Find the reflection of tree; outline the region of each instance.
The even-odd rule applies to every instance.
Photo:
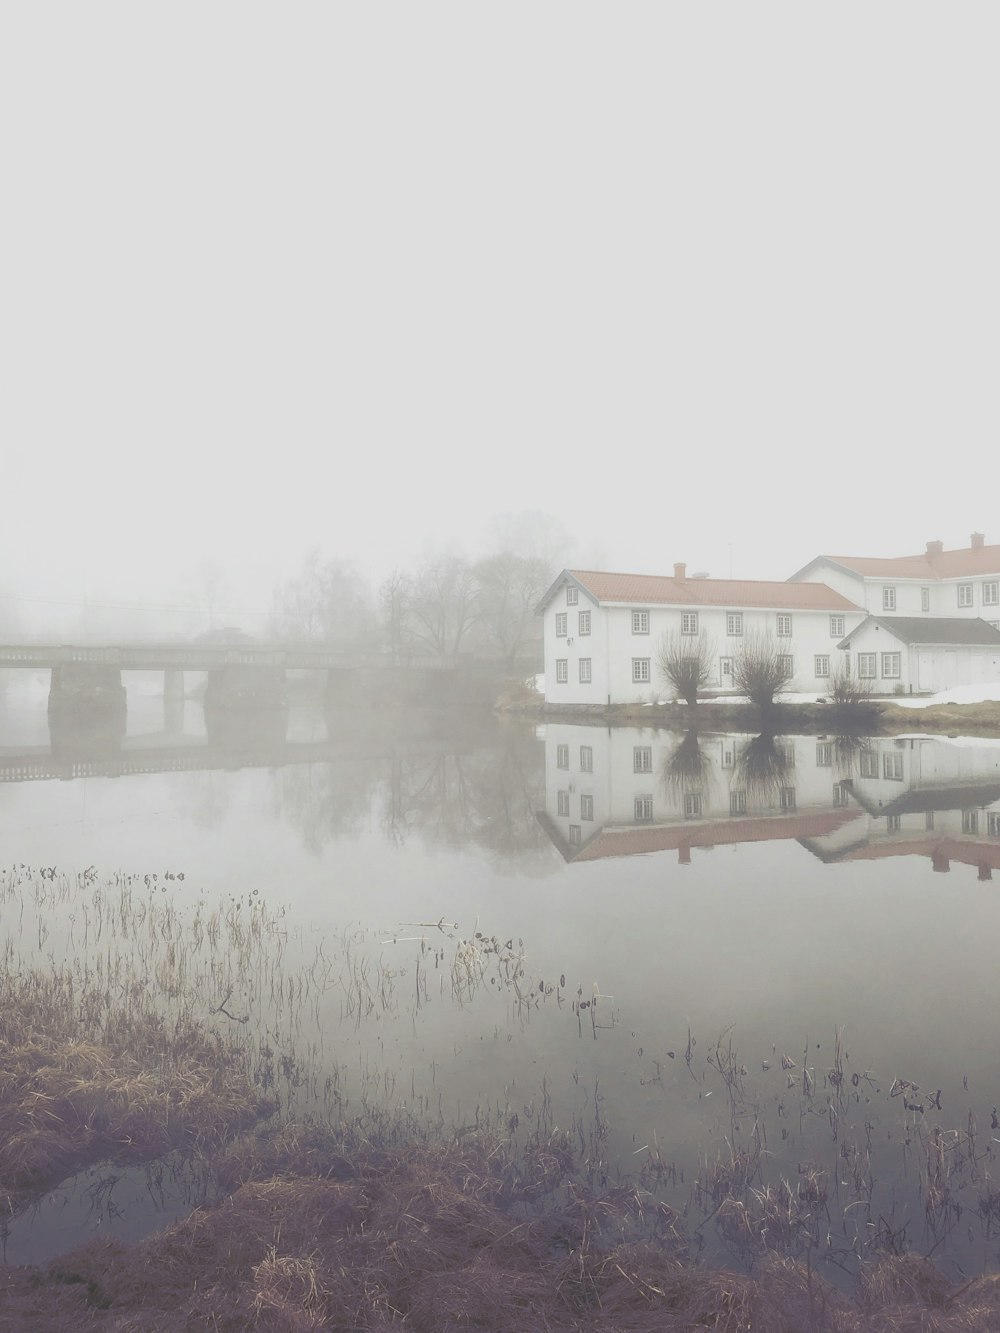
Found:
[[[787,785],[790,768],[784,747],[777,745],[775,735],[768,733],[762,733],[752,739],[740,749],[736,761],[732,787],[745,792],[749,803],[755,805],[774,804],[781,788]]]
[[[711,785],[714,771],[711,758],[701,747],[697,733],[692,728],[683,737],[679,743],[664,761],[661,777],[665,793],[672,798],[675,804],[679,804],[685,794],[706,792]]]
[[[873,738],[859,735],[843,734],[835,737],[832,742],[833,752],[833,765],[838,778],[842,780],[853,776],[859,765],[859,756],[871,748]]]
[[[276,811],[301,835],[304,845],[310,852],[317,853],[328,843],[357,836],[366,823],[381,766],[377,760],[355,758],[304,765],[289,765],[274,772],[274,797]]]

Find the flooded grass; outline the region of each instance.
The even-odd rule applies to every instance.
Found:
[[[884,1086],[867,1070],[854,1068],[839,1030],[821,1061],[813,1041],[791,1056],[778,1047],[751,1069],[732,1029],[700,1042],[696,1033],[652,1065],[648,1086],[662,1090],[666,1064],[704,1113],[705,1145],[693,1175],[655,1140],[636,1148],[630,1170],[612,1158],[610,1125],[596,1084],[560,1129],[548,1082],[459,1115],[378,1063],[376,1039],[355,1043],[373,1054],[348,1070],[341,1038],[380,1031],[388,1020],[416,1021],[432,1001],[459,1015],[498,995],[513,1028],[558,1018],[574,1042],[603,1040],[617,1025],[614,996],[532,974],[526,943],[442,920],[402,923],[391,933],[347,929],[333,942],[295,927],[253,893],[212,903],[203,896],[174,897],[170,877],[74,875],[17,867],[0,874],[0,913],[7,933],[0,975],[0,1193],[7,1217],[15,1217],[54,1185],[96,1162],[155,1162],[179,1151],[199,1160],[206,1202],[160,1233],[132,1243],[95,1238],[42,1267],[5,1270],[0,1326],[119,1330],[490,1329],[970,1329],[1000,1325],[997,1279],[987,1275],[956,1283],[932,1262],[973,1220],[988,1242],[1000,1215],[992,1179],[994,1137],[970,1114],[959,1127],[941,1122],[941,1096],[901,1077]],[[924,1216],[899,1206],[895,1176],[909,1180]]]

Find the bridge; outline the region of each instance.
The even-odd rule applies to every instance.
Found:
[[[207,671],[206,707],[276,707],[284,703],[286,670],[312,670],[328,672],[328,685],[341,673],[419,674],[456,671],[460,665],[457,659],[427,656],[398,659],[389,654],[357,652],[330,645],[294,643],[154,643],[148,642],[99,645],[0,644],[0,668],[50,670],[49,711],[125,711],[126,695],[121,679],[121,671],[163,671],[165,700],[184,699],[184,671]]]

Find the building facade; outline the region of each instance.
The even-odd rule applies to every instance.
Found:
[[[869,616],[838,645],[849,662],[852,676],[860,682],[867,682],[874,694],[915,693],[936,693],[962,686],[1000,682],[1000,630],[982,619],[935,616]]]
[[[822,584],[799,581],[777,582],[688,578],[684,564],[676,564],[673,577],[562,570],[535,610],[544,618],[545,702],[579,705],[603,705],[668,700],[674,696],[657,663],[665,637],[706,645],[712,665],[711,689],[722,692],[733,688],[733,665],[742,645],[752,636],[765,636],[786,660],[790,690],[823,692],[837,668],[842,650],[837,645],[865,619],[862,609],[841,593]]]

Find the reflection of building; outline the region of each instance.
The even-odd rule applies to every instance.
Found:
[[[961,744],[923,738],[911,740],[728,735],[686,736],[658,730],[546,724],[545,808],[537,816],[566,860],[577,861],[670,850],[685,864],[696,849],[749,842],[794,839],[824,862],[902,855],[926,855],[937,869],[947,869],[953,861],[979,866],[981,879],[1000,866],[1000,744]]]
[[[917,854],[928,858],[936,871],[947,872],[952,862],[977,866],[980,879],[990,879],[994,869],[1000,869],[1000,745],[986,741],[969,743],[917,737],[873,739],[862,753],[849,784],[851,802],[863,811],[863,817],[841,836],[808,841],[809,848],[824,861],[864,860]]]
[[[863,620],[863,612],[844,596],[819,583],[721,580],[687,576],[685,564],[676,564],[673,578],[563,570],[536,608],[544,618],[545,698],[552,703],[600,705],[644,701],[667,685],[656,663],[663,635],[675,635],[682,646],[689,641],[695,654],[703,642],[711,658],[714,682],[718,688],[733,687],[733,663],[743,645],[758,635],[772,639],[796,688],[824,691],[838,663],[837,644]]]

